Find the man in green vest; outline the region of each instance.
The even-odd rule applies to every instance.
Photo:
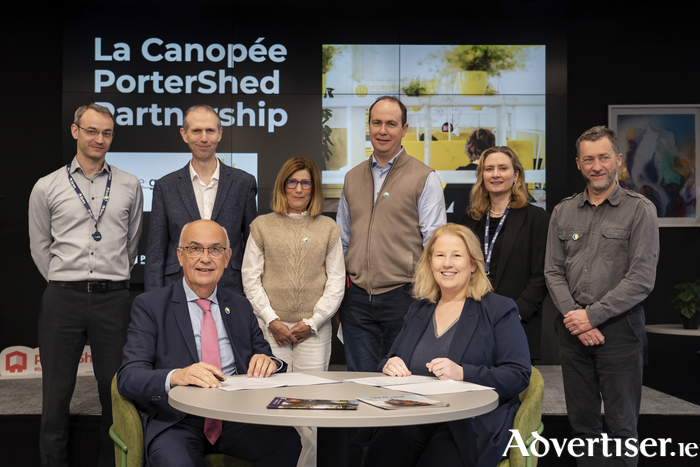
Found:
[[[376,100],[369,110],[369,133],[374,152],[368,160],[359,164],[346,175],[337,216],[345,258],[346,269],[351,285],[347,288],[340,310],[347,366],[349,371],[378,371],[377,364],[389,351],[400,330],[404,316],[413,301],[411,294],[414,268],[423,250],[423,246],[435,229],[447,221],[441,182],[434,170],[406,153],[401,142],[408,128],[406,106],[395,97],[385,96]]]

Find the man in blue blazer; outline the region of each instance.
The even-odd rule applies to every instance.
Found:
[[[222,164],[216,157],[216,149],[223,132],[220,120],[214,109],[206,105],[196,105],[186,111],[180,134],[192,151],[192,159],[185,167],[158,180],[154,186],[147,245],[145,272],[145,290],[149,291],[171,284],[182,277],[181,269],[176,255],[180,231],[185,224],[200,219],[211,219],[228,230],[232,257],[220,283],[222,287],[242,295],[241,265],[245,243],[248,236],[250,223],[257,216],[256,199],[257,189],[254,177],[246,172]]]
[[[169,389],[182,385],[194,385],[206,388],[220,387],[226,375],[246,374],[250,377],[267,377],[277,371],[286,371],[286,364],[273,356],[254,316],[251,305],[245,298],[217,286],[231,257],[226,230],[212,221],[200,220],[186,225],[182,231],[177,256],[184,273],[184,279],[163,288],[140,295],[134,301],[122,366],[117,373],[117,383],[120,394],[132,400],[144,415],[144,464],[154,466],[204,466],[203,455],[212,452],[220,452],[256,462],[256,466],[295,466],[301,449],[299,436],[294,428],[223,422],[186,414],[171,407],[167,402]],[[212,345],[217,350],[215,360],[211,360]]]

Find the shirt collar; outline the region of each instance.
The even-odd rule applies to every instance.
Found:
[[[619,204],[622,194],[622,189],[617,181],[615,183],[616,186],[606,199],[610,205],[615,206]],[[583,192],[583,196],[579,202],[578,206],[581,207],[587,202],[591,204],[588,194],[588,188],[586,187]]]
[[[305,217],[309,215],[309,211],[307,210],[299,214],[300,213],[285,213],[286,215],[287,216],[291,218],[301,218]]]
[[[384,167],[391,167],[398,156],[404,149],[402,145],[399,151],[391,160],[386,163]],[[371,166],[374,167],[380,167],[379,163],[377,161],[373,151],[371,158]]]
[[[76,172],[76,171],[80,170],[81,173],[84,173],[84,171],[80,165],[77,159],[77,154],[73,159],[71,163],[71,168],[70,170],[71,174]],[[104,165],[103,163],[103,168],[99,171],[96,173],[105,172],[109,173],[111,172],[111,168],[105,160]]]
[[[186,281],[184,276],[182,280],[187,301],[190,302],[194,301],[200,298],[189,286]],[[214,290],[212,294],[207,299],[218,304],[217,298],[217,294],[218,284]]]
[[[195,170],[192,165],[192,163],[190,160],[189,167],[190,176],[192,183],[196,180],[200,180],[199,176]],[[218,158],[215,157],[217,165],[215,170],[213,174],[212,175],[210,182],[216,180],[217,182],[219,178],[219,174],[220,164]]]

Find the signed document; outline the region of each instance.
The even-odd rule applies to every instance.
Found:
[[[441,380],[435,377],[415,375],[404,377],[393,377],[385,376],[349,379],[345,381],[374,386],[422,395],[431,395],[464,392],[493,389],[493,388],[463,381],[445,380]]]
[[[291,373],[280,373],[274,374],[267,378],[249,378],[245,375],[228,376],[219,389],[226,391],[230,391],[251,389],[270,388],[289,386],[301,386],[325,384],[342,383],[339,381],[299,373],[289,372]]]

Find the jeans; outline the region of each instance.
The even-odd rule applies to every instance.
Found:
[[[602,426],[601,405],[601,394],[604,405],[607,433],[611,438],[638,439],[637,424],[641,400],[643,358],[646,339],[643,308],[639,305],[628,312],[610,319],[597,327],[606,339],[603,345],[585,346],[564,327],[561,315],[557,318],[556,324],[560,343],[560,355],[568,416],[572,429],[572,437],[601,439]],[[577,459],[577,465],[594,467],[619,465],[636,466],[638,457],[626,457],[624,448],[621,457],[605,456],[600,442],[594,445],[594,456],[588,456],[587,447],[583,456]]]
[[[346,291],[340,308],[340,312],[347,367],[349,371],[375,372],[382,370],[377,368],[378,363],[388,354],[394,341],[401,329],[404,317],[414,300],[411,295],[412,284],[407,284],[382,294],[371,296],[361,288],[353,284]]]

